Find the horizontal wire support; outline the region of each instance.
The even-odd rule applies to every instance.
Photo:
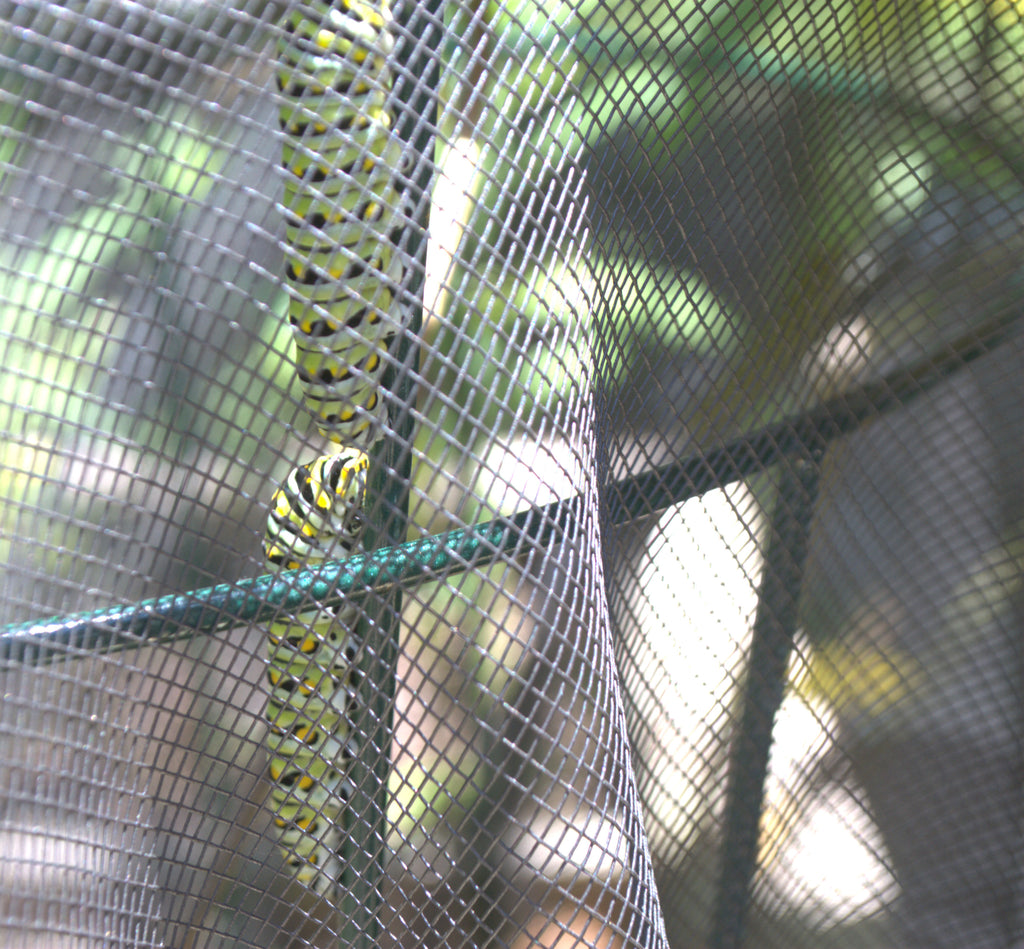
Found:
[[[311,599],[329,608],[397,584],[406,585],[486,565],[524,545],[543,545],[558,537],[576,515],[579,495],[466,528],[457,529],[311,568],[283,572],[147,600],[125,606],[6,626],[0,629],[0,661],[33,665],[72,654],[112,651],[206,634],[247,623],[266,624],[279,612],[308,608]],[[825,402],[808,413],[769,426],[727,444],[604,486],[605,521],[612,525],[626,523],[762,471],[787,457],[819,457],[830,442],[924,393],[976,359],[988,353],[1019,329],[1021,315],[1003,315],[946,347],[943,353]]]

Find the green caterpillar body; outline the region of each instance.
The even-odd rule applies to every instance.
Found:
[[[358,751],[354,725],[360,709],[358,657],[360,642],[354,631],[358,611],[341,609],[337,611],[309,611],[270,626],[267,675],[270,691],[268,710],[271,790],[270,802],[285,858],[299,881],[326,894],[340,877],[341,817],[352,791],[347,766]],[[359,550],[363,526],[361,507],[366,485],[367,455],[357,449],[321,457],[293,470],[275,494],[264,543],[267,563],[276,568],[292,569],[350,556]]]
[[[393,134],[394,116],[390,103],[392,80],[388,62],[393,50],[388,3],[337,0],[305,4],[287,17],[277,77],[278,90],[289,97],[281,111],[281,125],[288,137],[284,148],[286,233],[285,270],[290,296],[289,317],[297,347],[297,370],[305,402],[323,435],[338,444],[367,448],[378,439],[387,407],[379,389],[387,354],[399,327],[399,291],[409,264],[398,248],[406,220],[402,198],[402,146]]]
[[[407,273],[408,260],[398,246],[406,223],[401,174],[402,148],[393,135],[390,15],[387,0],[318,0],[297,5],[285,18],[276,83],[285,100],[281,110],[284,145],[286,237],[285,268],[290,320],[297,349],[296,367],[305,403],[322,434],[342,449],[294,469],[274,497],[264,540],[265,558],[271,569],[292,569],[347,557],[360,550],[370,448],[378,441],[388,412],[380,381],[401,323],[400,289]],[[270,628],[267,709],[272,808],[282,849],[298,880],[322,894],[332,893],[344,869],[342,822],[351,793],[350,763],[360,750],[356,724],[361,709],[357,610],[343,607],[333,612],[313,610],[277,622]]]

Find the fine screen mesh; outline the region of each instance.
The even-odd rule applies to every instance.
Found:
[[[1024,161],[1024,6],[1005,2],[466,0],[381,2],[222,0],[0,0],[0,696],[0,939],[8,947],[667,947],[1019,947],[1024,941],[1024,408]],[[261,542],[274,491],[296,465],[336,450],[317,430],[297,375],[285,260],[316,225],[288,221],[291,89],[275,80],[301,20],[325,35],[367,12],[381,59],[366,69],[387,106],[357,105],[359,82],[325,91],[345,117],[299,146],[312,161],[371,114],[390,145],[344,172],[381,211],[350,225],[395,332],[373,392],[387,410],[370,462],[365,548],[384,559],[267,581]],[[274,823],[267,631],[288,614],[311,631],[309,601],[340,600],[361,642],[341,807],[319,816],[336,824],[342,880],[322,893],[296,880]],[[403,203],[390,214],[373,162]],[[364,276],[351,269],[332,278],[339,294]]]

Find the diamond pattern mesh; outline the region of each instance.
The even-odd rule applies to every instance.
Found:
[[[1024,281],[1024,7],[1007,2],[828,3],[478,0],[395,4],[397,134],[413,144],[423,240],[410,286],[422,285],[423,313],[395,370],[386,457],[407,497],[393,541],[437,539],[437,558],[412,557],[400,593],[363,573],[351,592],[371,622],[377,735],[358,771],[385,810],[353,814],[345,848],[358,881],[333,901],[304,891],[281,860],[268,807],[265,659],[267,619],[276,595],[262,580],[261,537],[272,492],[291,468],[327,450],[301,403],[286,316],[281,101],[272,77],[287,3],[242,0],[0,0],[0,624],[0,932],[8,947],[164,946],[729,947],[1016,947],[1024,944],[1022,863],[1024,351],[1019,333]],[[175,635],[149,634],[150,599],[178,594]],[[107,633],[127,614],[144,617],[113,645]],[[185,611],[224,583],[208,618]],[[455,543],[499,527],[471,552]]]

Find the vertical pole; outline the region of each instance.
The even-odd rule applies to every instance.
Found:
[[[709,943],[711,949],[739,949],[742,943],[756,865],[760,822],[775,717],[782,702],[798,619],[797,610],[806,557],[809,528],[818,488],[820,470],[817,458],[804,458],[780,463],[780,483],[766,547],[764,569],[741,703],[741,721],[730,751],[724,816],[721,869]]]
[[[365,545],[368,551],[406,541],[414,421],[411,409],[415,394],[429,210],[435,168],[434,153],[437,128],[440,51],[443,29],[441,0],[407,1],[393,6],[397,30],[395,57],[392,67],[397,136],[404,142],[406,159],[404,198],[413,221],[399,240],[412,265],[401,299],[405,329],[395,350],[396,366],[386,371],[382,384],[390,393],[390,427],[374,456],[368,488],[369,509]],[[354,763],[352,776],[354,789],[345,833],[352,846],[341,888],[339,910],[343,924],[338,938],[342,949],[372,949],[381,943],[388,832],[387,811],[402,596],[399,590],[368,596],[360,630],[365,647],[361,661],[366,714],[359,728],[365,736],[363,759]]]

